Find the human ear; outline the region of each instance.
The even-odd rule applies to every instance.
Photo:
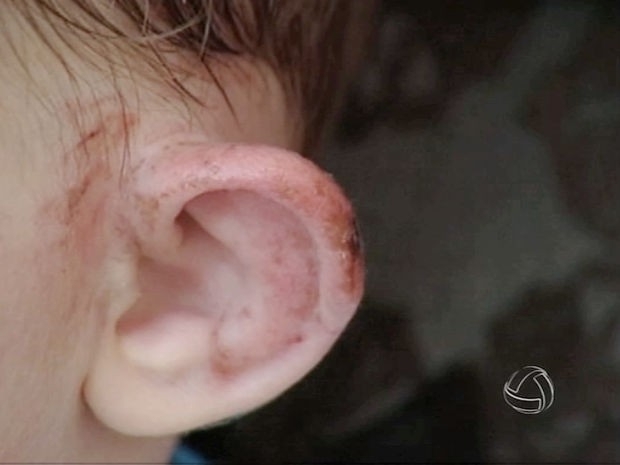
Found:
[[[128,435],[151,436],[177,434],[259,408],[298,381],[322,359],[351,318],[361,298],[363,285],[363,262],[352,207],[331,177],[298,154],[266,146],[171,142],[151,149],[123,184],[119,199],[113,208],[117,221],[114,239],[127,245],[127,252],[115,258],[109,272],[122,277],[123,295],[135,296],[125,301],[113,301],[105,308],[105,327],[84,386],[84,399],[96,418],[108,427]]]

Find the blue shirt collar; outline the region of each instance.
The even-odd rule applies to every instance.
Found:
[[[171,465],[215,465],[215,464],[201,455],[197,452],[186,445],[181,443],[175,450],[171,459]]]

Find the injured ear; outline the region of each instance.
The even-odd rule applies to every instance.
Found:
[[[166,150],[150,152],[123,190],[124,200],[118,203],[124,227],[118,239],[137,245],[121,265],[136,284],[135,300],[120,310],[110,311],[97,355],[85,383],[85,400],[95,416],[107,426],[124,434],[150,436],[177,434],[256,409],[297,382],[322,359],[351,318],[361,298],[363,283],[363,263],[352,208],[330,176],[297,154],[266,146],[166,145]]]

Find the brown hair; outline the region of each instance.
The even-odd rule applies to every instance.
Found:
[[[277,74],[299,121],[305,153],[313,152],[321,140],[326,126],[341,102],[344,89],[361,54],[375,2],[367,0],[110,0],[69,0],[62,2],[51,0],[14,0],[11,5],[20,12],[46,44],[51,44],[47,37],[50,30],[75,51],[75,36],[84,36],[138,51],[148,64],[159,67],[158,71],[178,90],[194,100],[201,101],[199,96],[191,94],[175,77],[175,68],[161,51],[172,46],[199,59],[222,91],[209,66],[211,60],[222,54],[246,56],[267,63]],[[103,55],[95,40],[82,40],[82,44]],[[111,9],[121,13],[125,20],[122,25],[111,19]],[[56,56],[62,60],[59,52],[53,50]]]

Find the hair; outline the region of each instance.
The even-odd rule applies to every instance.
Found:
[[[119,47],[123,53],[134,53],[169,84],[185,96],[204,104],[200,96],[189,91],[176,76],[177,70],[166,52],[172,48],[199,60],[227,100],[224,90],[209,66],[222,55],[246,57],[266,63],[278,76],[300,132],[304,152],[308,154],[315,150],[323,138],[326,128],[342,102],[344,92],[358,62],[369,30],[374,1],[344,0],[68,0],[13,0],[10,4],[23,17],[69,72],[71,71],[50,35],[55,35],[76,53],[88,50],[109,61],[115,59],[109,47]]]

